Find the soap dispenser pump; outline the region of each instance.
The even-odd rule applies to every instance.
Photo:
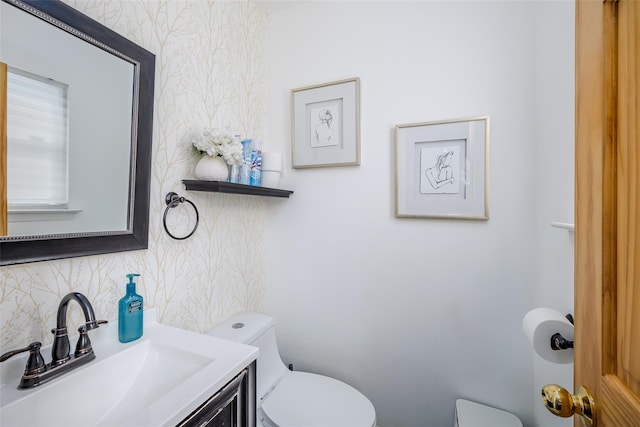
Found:
[[[125,343],[133,341],[140,338],[143,332],[143,297],[136,293],[136,284],[133,278],[141,275],[133,273],[125,275],[129,280],[126,286],[126,293],[124,297],[119,300],[118,315],[118,333],[120,342]]]

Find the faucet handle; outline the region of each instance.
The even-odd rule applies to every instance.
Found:
[[[46,370],[46,365],[40,352],[41,342],[33,342],[24,348],[10,351],[0,356],[0,362],[3,362],[14,356],[23,352],[29,351],[30,352],[25,369],[25,375],[32,375],[41,373]]]
[[[109,322],[106,320],[91,320],[93,321],[86,322],[84,327],[86,327],[86,331],[92,330],[98,328],[101,324],[105,324]]]
[[[82,326],[78,328],[79,335],[74,355],[77,357],[90,353],[93,351],[91,343],[88,334],[88,330],[86,326]]]
[[[105,320],[99,320],[91,323],[91,325],[86,324],[78,328],[79,335],[74,354],[76,358],[77,357],[93,352],[92,346],[88,334],[89,331],[96,328],[101,324],[109,323]]]

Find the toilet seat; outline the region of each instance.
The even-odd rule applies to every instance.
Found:
[[[265,425],[271,425],[281,427],[375,427],[375,410],[370,401],[362,394],[354,388],[338,380],[324,376],[303,372],[289,372],[282,379],[275,388],[262,403],[261,408],[262,415],[265,419]]]

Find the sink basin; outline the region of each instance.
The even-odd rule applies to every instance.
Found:
[[[133,343],[122,344],[117,341],[117,324],[104,326],[92,332],[91,337],[96,359],[88,364],[31,390],[17,390],[17,385],[24,366],[24,358],[20,364],[13,362],[10,368],[2,370],[2,388],[0,392],[0,425],[15,426],[151,426],[174,425],[183,419],[236,375],[257,357],[256,348],[159,324],[155,319],[155,311],[145,311],[144,336]],[[48,353],[46,348],[41,354],[48,360]],[[9,372],[19,365],[19,373]]]

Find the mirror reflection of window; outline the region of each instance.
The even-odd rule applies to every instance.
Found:
[[[69,145],[68,124],[68,106],[67,101],[68,85],[9,66],[7,80],[7,137],[8,141],[7,164],[9,185],[7,194],[9,211],[17,209],[54,209],[67,208],[69,196],[68,181],[68,149]]]

